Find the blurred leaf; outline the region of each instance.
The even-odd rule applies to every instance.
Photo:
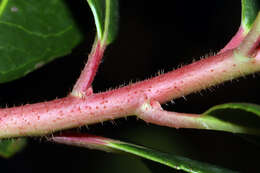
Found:
[[[21,77],[36,69],[54,59],[65,55],[71,52],[74,47],[81,41],[82,35],[78,29],[70,10],[67,5],[65,0],[8,0],[0,0],[0,83],[7,82]]]
[[[177,156],[170,154],[158,151],[141,146],[136,145],[119,141],[87,134],[65,134],[67,135],[56,136],[51,139],[56,142],[65,144],[94,149],[97,149],[110,152],[122,153],[126,153],[135,155],[143,158],[157,162],[175,169],[185,171],[191,173],[205,172],[206,173],[215,173],[222,172],[220,173],[233,172],[232,171],[209,164],[196,161],[183,157]]]
[[[211,108],[198,118],[196,118],[197,122],[201,127],[203,129],[210,129],[215,130],[226,131],[236,133],[238,133],[260,135],[260,106],[258,105],[246,103],[228,103],[226,104],[218,105]]]
[[[242,0],[242,25],[245,31],[248,32],[250,29],[260,9],[260,4],[259,0]]]
[[[15,154],[20,151],[25,147],[26,143],[26,139],[22,138],[18,138],[20,139],[8,139],[0,140],[0,156],[4,157],[5,158],[9,158]]]
[[[118,10],[118,0],[87,0],[94,16],[96,26],[97,30],[97,35],[99,40],[102,40],[102,43],[109,44],[115,39],[118,29],[118,16],[119,18]]]

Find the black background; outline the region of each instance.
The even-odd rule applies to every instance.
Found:
[[[238,29],[240,22],[240,1],[228,1],[224,0],[206,1],[201,0],[193,1],[166,1],[120,0],[120,29],[117,40],[106,51],[104,60],[93,84],[95,92],[99,92],[127,83],[131,80],[142,80],[155,75],[160,70],[169,71],[181,65],[187,64],[205,55],[215,53],[222,48],[232,37]],[[220,132],[184,129],[175,129],[150,125],[131,116],[128,120],[123,119],[91,126],[87,129],[83,128],[80,130],[100,135],[152,147],[166,152],[170,152],[243,172],[257,172],[259,161],[259,146],[254,145],[233,134]],[[0,85],[0,102],[3,108],[6,104],[10,106],[44,101],[66,96],[72,88],[83,67],[95,35],[95,28],[93,18],[87,3],[83,0],[77,1],[66,0],[79,26],[85,34],[85,41],[74,50],[72,54],[54,61],[23,78],[15,81]],[[149,167],[155,172],[174,172],[173,170],[147,161],[143,164],[140,160],[134,157],[124,156],[54,144],[46,142],[44,137],[40,138],[31,138],[26,149],[9,160],[0,159],[0,172],[24,172],[28,173],[35,172],[78,172],[148,172]],[[259,104],[258,90],[260,86],[259,76],[255,75],[224,84],[205,91],[187,96],[186,100],[182,98],[175,100],[175,104],[164,105],[164,109],[192,113],[201,113],[214,105],[229,102],[249,102]]]

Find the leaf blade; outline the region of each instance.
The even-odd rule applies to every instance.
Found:
[[[241,1],[242,7],[242,11],[241,24],[244,29],[246,33],[250,30],[253,23],[260,9],[260,4],[258,0],[243,0]]]
[[[2,0],[0,6],[1,10],[0,19],[0,83],[8,82],[24,76],[32,71],[53,60],[56,58],[63,56],[71,52],[74,47],[81,42],[83,36],[73,18],[69,9],[63,0],[50,1],[42,0],[35,1],[35,0],[22,1],[16,0]],[[59,13],[55,12],[59,11]]]
[[[179,170],[181,170],[192,173],[204,172],[211,173],[223,172],[228,173],[234,172],[224,168],[217,167],[213,165],[196,161],[183,157],[179,156],[175,156],[170,154],[158,151],[148,148],[128,143],[110,139],[102,137],[95,136],[87,134],[65,134],[67,135],[56,136],[51,139],[56,142],[75,146],[101,150],[109,152],[124,153],[132,154],[146,159],[154,161],[172,168]]]
[[[230,132],[237,133],[260,135],[260,106],[258,105],[247,103],[225,103],[227,104],[218,105],[214,106],[202,114],[197,120],[198,124],[200,124],[202,128],[207,129],[217,130]]]

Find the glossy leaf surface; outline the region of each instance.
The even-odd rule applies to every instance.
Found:
[[[182,170],[186,172],[193,173],[220,173],[225,173],[234,172],[227,169],[221,168],[214,165],[192,160],[191,159],[171,154],[158,151],[148,148],[128,143],[110,139],[91,135],[87,134],[68,134],[66,135],[53,137],[52,140],[59,143],[76,146],[102,150],[110,152],[122,153],[126,153],[135,155],[146,159],[151,160],[170,167],[178,170]]]
[[[69,8],[67,5],[65,0],[10,0],[0,0],[0,83],[7,82],[21,77],[49,62],[54,59],[65,55],[71,52],[74,47],[79,43],[82,38],[82,36],[76,24]]]
[[[245,31],[248,32],[250,29],[260,9],[260,4],[259,0],[242,0],[242,25]]]

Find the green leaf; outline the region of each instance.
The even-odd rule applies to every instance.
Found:
[[[178,170],[181,170],[192,173],[203,172],[207,173],[228,172],[234,172],[232,171],[209,164],[193,160],[183,157],[161,152],[155,150],[140,146],[132,144],[116,141],[118,142],[110,142],[109,146],[114,149],[139,156],[165,165]]]
[[[246,33],[250,30],[253,23],[260,9],[260,4],[259,0],[242,0],[242,23],[241,21],[242,26]]]
[[[234,172],[227,169],[218,167],[214,165],[209,164],[193,160],[183,157],[171,154],[158,151],[148,148],[128,143],[110,139],[102,137],[95,136],[87,134],[65,134],[67,135],[57,136],[52,138],[53,141],[60,143],[82,147],[101,150],[111,152],[132,154],[146,159],[154,161],[167,166],[178,170],[182,170],[186,172],[193,173],[225,173]]]
[[[201,127],[203,129],[208,129],[224,131],[236,133],[249,134],[260,135],[260,106],[258,105],[246,103],[228,103],[226,104],[218,105],[211,108],[198,118],[196,118],[197,122]]]
[[[118,28],[118,20],[119,16],[118,11],[118,0],[87,0],[94,16],[96,26],[97,30],[97,34],[98,40],[101,40],[102,44],[107,44],[107,45],[114,41],[115,38],[117,34]]]
[[[83,37],[77,26],[65,1],[66,0],[0,0],[0,83],[7,82],[21,77],[58,57],[63,56],[71,52],[74,47],[80,42]]]
[[[25,147],[26,143],[26,139],[22,138],[18,138],[20,139],[6,139],[0,140],[0,156],[4,157],[5,158],[9,158],[15,154],[20,151]]]

